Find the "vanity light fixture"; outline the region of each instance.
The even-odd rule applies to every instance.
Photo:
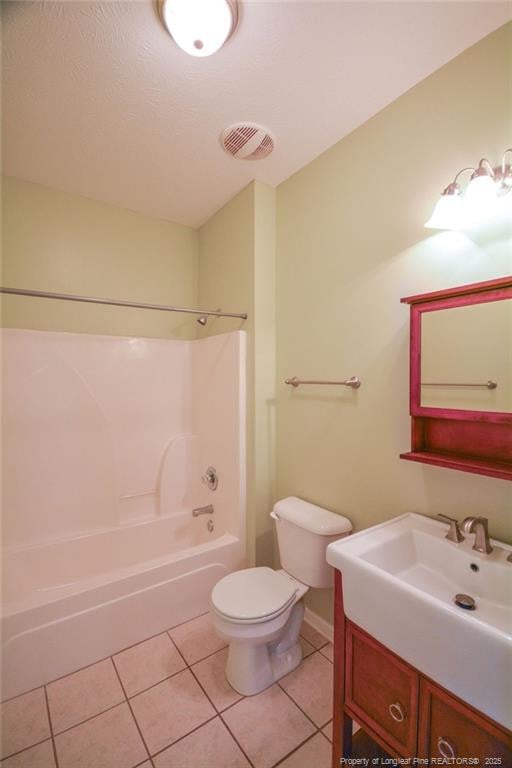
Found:
[[[232,34],[237,24],[238,18],[238,7],[237,0],[157,0],[161,18],[167,30],[178,46],[187,53],[196,57],[206,57],[218,51]]]
[[[429,220],[425,223],[425,227],[435,229],[460,229],[487,218],[497,212],[499,199],[510,192],[512,188],[512,166],[507,161],[507,153],[512,153],[512,148],[508,148],[504,152],[500,166],[493,167],[487,159],[482,158],[476,168],[471,167],[465,168],[458,172],[452,183],[446,187],[437,203]],[[460,176],[466,172],[472,172],[468,183],[462,191],[458,182]]]

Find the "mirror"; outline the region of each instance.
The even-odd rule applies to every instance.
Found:
[[[422,312],[421,333],[420,407],[493,412],[512,412],[512,298],[498,301],[481,303]]]
[[[411,450],[400,454],[403,459],[512,481],[512,275],[502,278],[406,297],[400,301],[410,305],[410,386]]]

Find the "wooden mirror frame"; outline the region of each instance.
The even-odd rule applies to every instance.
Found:
[[[421,322],[423,313],[438,310],[496,301],[512,298],[512,276],[458,287],[441,291],[402,298],[400,302],[410,304],[410,411],[412,424],[411,451],[399,455],[404,459],[505,479],[512,480],[512,413],[426,407],[421,405]]]

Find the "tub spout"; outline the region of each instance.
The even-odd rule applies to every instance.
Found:
[[[213,514],[214,510],[213,505],[209,504],[209,505],[193,509],[192,512],[193,517],[197,517],[201,515],[208,514]]]

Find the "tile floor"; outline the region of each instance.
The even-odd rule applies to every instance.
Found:
[[[311,626],[304,624],[301,632],[304,660],[299,667],[270,688],[253,697],[242,697],[229,686],[224,675],[227,648],[214,632],[207,613],[97,663],[2,704],[2,768],[189,768],[317,768],[330,768],[331,737],[332,646]]]

